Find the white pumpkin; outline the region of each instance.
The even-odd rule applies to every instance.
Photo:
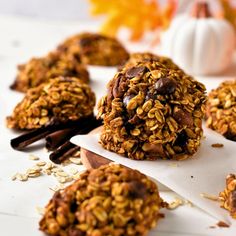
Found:
[[[206,3],[203,3],[204,7],[195,8],[195,16],[181,15],[177,16],[172,22],[168,30],[162,35],[161,42],[161,48],[162,54],[171,58],[178,65],[188,73],[196,75],[206,75],[219,73],[225,70],[232,62],[232,57],[235,46],[235,32],[230,23],[223,19],[219,19],[211,17]]]

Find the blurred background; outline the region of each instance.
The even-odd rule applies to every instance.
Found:
[[[27,16],[47,19],[64,20],[91,20],[91,17],[89,15],[89,2],[85,0],[0,0],[0,14],[14,15],[21,16]]]
[[[44,19],[65,20],[73,20],[92,21],[97,19],[92,18],[89,12],[89,0],[0,0],[0,14],[35,17]],[[189,8],[194,2],[194,0],[177,0],[178,4],[178,12],[184,11],[184,10]],[[159,3],[165,4],[166,0],[158,0]],[[208,1],[213,1],[217,2],[218,1],[212,0]]]
[[[27,16],[41,18],[45,19],[66,20],[91,20],[91,17],[89,15],[89,2],[85,0],[0,0],[0,14],[14,15],[21,16]]]
[[[18,61],[24,61],[31,56],[43,55],[67,37],[76,33],[84,31],[99,31],[103,34],[114,37],[118,37],[125,46],[131,51],[151,51],[170,57],[178,64],[187,71],[192,73],[192,69],[182,63],[183,58],[187,58],[191,57],[195,62],[198,55],[206,54],[205,50],[210,49],[214,45],[216,51],[222,50],[221,54],[214,55],[210,52],[208,53],[214,60],[208,58],[208,61],[214,61],[217,56],[224,62],[229,60],[224,58],[230,58],[235,48],[235,44],[236,14],[236,0],[0,0],[0,31],[5,33],[1,36],[1,43],[10,46],[1,48],[0,58],[4,51],[6,52],[5,57],[18,48],[21,52],[14,55],[19,57]],[[176,30],[174,21],[186,15],[188,16],[188,20],[183,20]],[[192,33],[196,31],[200,33],[185,37],[190,32],[184,28],[190,28]],[[226,47],[226,44],[216,42],[232,42],[232,47]],[[179,58],[174,55],[176,51],[181,51]],[[201,35],[201,40],[197,41],[193,38]],[[204,64],[201,57],[196,60]],[[182,45],[184,47],[180,50],[175,49]],[[189,25],[192,19],[195,24]],[[177,40],[177,36],[184,39]],[[34,47],[38,43],[41,47]],[[186,51],[186,55],[183,54],[182,50]],[[213,20],[214,27],[210,25]],[[195,45],[203,51],[196,49]],[[185,62],[189,65],[189,59]],[[222,28],[222,24],[227,26]],[[186,45],[190,46],[186,50]],[[205,71],[200,74],[206,74]],[[195,70],[192,74],[196,74]],[[177,50],[172,51],[172,48]],[[20,50],[19,45],[22,46]],[[25,47],[23,51],[23,44]]]

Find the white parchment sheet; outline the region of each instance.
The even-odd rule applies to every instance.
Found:
[[[204,128],[206,138],[202,140],[201,147],[193,157],[187,160],[179,161],[162,160],[150,161],[138,161],[129,159],[112,152],[106,150],[98,143],[99,135],[79,135],[72,138],[72,142],[84,148],[107,158],[111,160],[129,167],[136,169],[157,180],[185,198],[189,200],[197,206],[205,211],[215,218],[229,223],[233,221],[226,210],[220,208],[219,203],[202,197],[199,195],[202,193],[212,194],[217,196],[225,187],[225,179],[228,174],[236,172],[236,146],[235,142],[227,140],[215,132],[208,129]],[[215,143],[221,143],[225,146],[222,148],[214,148],[210,145]]]

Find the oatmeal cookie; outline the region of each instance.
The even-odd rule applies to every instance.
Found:
[[[180,70],[174,70],[156,61],[149,61],[147,62],[141,62],[132,67],[126,68],[116,74],[108,85],[108,93],[99,101],[98,110],[99,108],[98,117],[102,118],[104,122],[103,131],[101,132],[100,141],[103,147],[132,159],[148,159],[153,160],[158,158],[167,159],[185,159],[193,155],[198,149],[202,135],[202,121],[205,110],[205,102],[206,98],[204,85],[195,80]]]
[[[36,58],[32,58],[28,63],[18,66],[18,74],[14,82],[11,86],[11,89],[23,92],[26,92],[30,88],[36,87],[42,83],[47,81],[52,78],[60,76],[77,77],[86,83],[90,82],[89,81],[89,74],[85,66],[81,62],[79,57],[74,55],[69,55],[64,53],[56,52],[50,52],[46,57]]]
[[[221,207],[222,207],[229,211],[231,216],[236,219],[236,176],[233,174],[231,174],[227,176],[226,181],[226,187],[224,191],[223,191],[219,194],[219,198],[221,202]]]
[[[53,121],[62,122],[66,122],[70,120],[77,120],[83,117],[86,117],[94,113],[93,112],[95,101],[95,96],[88,85],[82,82],[78,78],[68,77],[59,77],[50,80],[46,83],[44,83],[34,88],[29,89],[26,94],[22,101],[16,106],[11,116],[7,117],[7,124],[8,128],[23,129],[36,129],[48,124],[49,124]]]
[[[134,53],[130,54],[130,56],[128,60],[125,64],[125,66],[126,68],[135,66],[138,62],[151,61],[155,61],[159,62],[163,64],[167,67],[173,69],[179,70],[180,69],[170,58],[162,56],[159,56],[149,52],[144,52],[140,53]]]
[[[105,36],[95,33],[81,33],[83,34],[78,34],[68,39],[60,45],[59,44],[58,50],[65,53],[74,54],[81,56],[82,63],[93,65],[111,66],[115,66],[123,64],[129,58],[129,54],[119,41],[117,39]]]
[[[220,86],[209,93],[208,99],[206,105],[206,119],[207,119],[206,123],[207,127],[211,128],[221,134],[226,138],[231,140],[236,141],[236,79],[231,81],[226,81],[220,84]]]
[[[103,236],[107,235],[120,236],[126,235],[135,236],[141,236],[146,235],[149,230],[155,226],[159,217],[159,211],[165,204],[160,197],[156,184],[149,179],[143,174],[135,170],[130,169],[120,165],[113,164],[111,165],[104,165],[96,169],[90,169],[83,173],[80,178],[71,185],[60,191],[56,192],[46,207],[44,215],[40,222],[40,229],[49,235],[56,236],[72,236],[76,235],[85,236]]]

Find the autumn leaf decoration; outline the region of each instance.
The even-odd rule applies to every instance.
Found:
[[[233,6],[233,1],[227,0],[220,0],[223,10],[223,14],[224,18],[230,22],[234,27],[236,30],[236,6]]]
[[[89,0],[91,4],[91,11],[92,15],[105,15],[106,19],[101,29],[101,33],[111,36],[115,36],[118,31],[121,27],[125,27],[129,29],[131,33],[130,40],[138,40],[143,36],[145,32],[154,30],[159,28],[163,29],[169,26],[170,21],[173,16],[176,9],[176,0],[168,0],[165,6],[161,7],[157,0]]]

